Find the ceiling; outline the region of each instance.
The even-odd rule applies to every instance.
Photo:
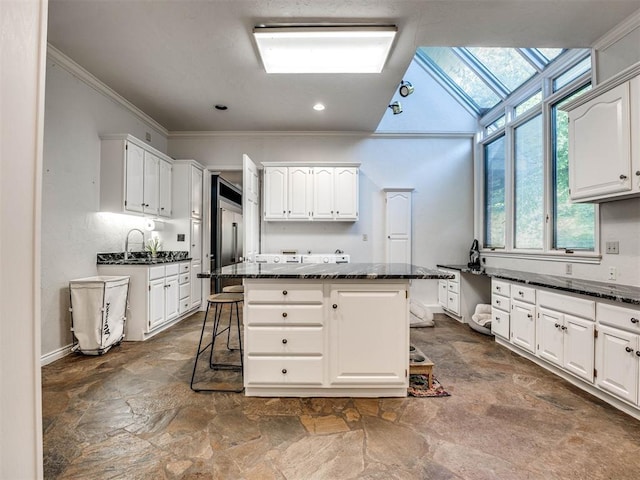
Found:
[[[170,131],[375,131],[418,46],[587,47],[640,7],[640,0],[299,0],[293,1],[271,0],[49,0],[48,41]],[[399,31],[386,66],[382,74],[265,74],[250,32],[255,25],[278,23],[361,23],[396,24]],[[327,109],[318,113],[311,108],[317,102],[325,103]],[[214,104],[226,104],[229,110],[223,112],[213,109]]]

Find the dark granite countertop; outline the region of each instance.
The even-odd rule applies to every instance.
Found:
[[[130,252],[127,259],[124,258],[124,252],[100,253],[97,254],[97,265],[150,265],[172,263],[191,260],[187,251],[159,251],[156,258],[152,258],[150,252]]]
[[[436,265],[441,268],[461,271],[463,273],[472,273],[525,284],[601,298],[629,304],[640,305],[640,287],[582,279],[504,269],[485,267],[479,270],[474,270],[464,265]]]
[[[276,278],[289,279],[293,278],[304,279],[425,279],[453,278],[452,276],[436,270],[409,264],[365,263],[317,264],[268,264],[242,263],[223,267],[212,273],[204,273],[197,275],[201,278],[215,277],[220,278]]]

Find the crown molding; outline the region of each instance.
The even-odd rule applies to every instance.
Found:
[[[421,132],[417,131],[413,132],[379,132],[357,131],[246,131],[170,131],[168,134],[168,139],[189,139],[221,137],[281,137],[285,136],[302,137],[325,137],[329,136],[340,137],[391,138],[431,138],[435,139],[450,138],[474,138],[477,132]]]
[[[169,133],[167,129],[122,96],[105,84],[99,79],[74,61],[69,57],[49,43],[47,46],[47,59],[53,62],[87,85],[124,108],[139,119],[161,134],[167,137]]]
[[[593,48],[597,51],[606,49],[621,39],[635,29],[640,27],[640,8],[626,19],[617,25],[593,43]]]

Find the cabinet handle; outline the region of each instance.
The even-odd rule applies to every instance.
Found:
[[[289,294],[288,293],[287,290],[283,290],[282,294],[285,295]]]
[[[560,324],[556,323],[555,324],[555,328],[559,328],[560,326]]]
[[[341,212],[337,211],[336,210],[336,214],[339,214]]]
[[[497,286],[495,287],[497,291],[501,291],[501,287],[499,286]]]
[[[288,315],[286,312],[283,312],[282,315],[282,317],[286,318]]]
[[[620,180],[626,180],[627,178],[627,176],[623,174],[622,174],[619,176]]]
[[[529,318],[532,318],[533,317],[532,314],[527,314],[528,319]]]
[[[282,343],[285,344],[287,344],[288,340],[287,342],[287,339],[282,339]]]
[[[640,176],[640,170],[637,170],[635,173],[636,176]]]
[[[337,309],[338,308],[337,304],[333,304],[332,307],[333,309]]]
[[[501,304],[501,301],[499,300],[495,300],[496,304],[499,305]]]
[[[499,317],[496,316],[495,319],[497,321],[499,321]]]
[[[335,212],[333,210],[329,213],[333,214]]]
[[[291,214],[291,211],[289,209],[288,213]]]
[[[625,351],[629,353],[633,352],[633,349],[627,346],[626,348],[625,346]]]
[[[564,332],[565,330],[566,332],[567,328],[566,326],[562,326],[561,328]]]
[[[282,374],[287,374],[287,370],[288,369],[284,368],[281,370]]]
[[[632,318],[630,319],[631,323],[637,324],[636,323],[640,322],[640,320],[637,318]]]
[[[523,297],[524,293],[523,291],[519,291],[518,293],[521,297],[522,295]]]
[[[640,351],[637,351],[635,352],[636,356],[640,357]]]
[[[165,210],[165,208],[163,207],[161,207],[160,210]]]

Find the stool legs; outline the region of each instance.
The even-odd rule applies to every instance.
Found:
[[[197,392],[205,391],[218,392],[232,392],[239,393],[244,390],[244,385],[240,389],[206,388],[198,388],[194,387],[194,380],[200,355],[210,348],[209,357],[209,368],[212,370],[236,370],[240,371],[242,380],[243,372],[243,359],[242,334],[239,313],[239,302],[228,302],[230,308],[229,317],[229,325],[220,331],[223,303],[215,303],[213,315],[213,325],[211,342],[202,347],[209,313],[211,308],[211,302],[208,302],[204,318],[193,370],[190,385],[191,389]],[[227,333],[227,342],[226,346],[228,351],[239,351],[240,355],[240,364],[220,363],[215,362],[214,350],[216,337],[224,333],[226,329]],[[233,310],[234,304],[236,311],[236,323],[239,345],[239,349],[230,348],[230,333],[233,323]]]

